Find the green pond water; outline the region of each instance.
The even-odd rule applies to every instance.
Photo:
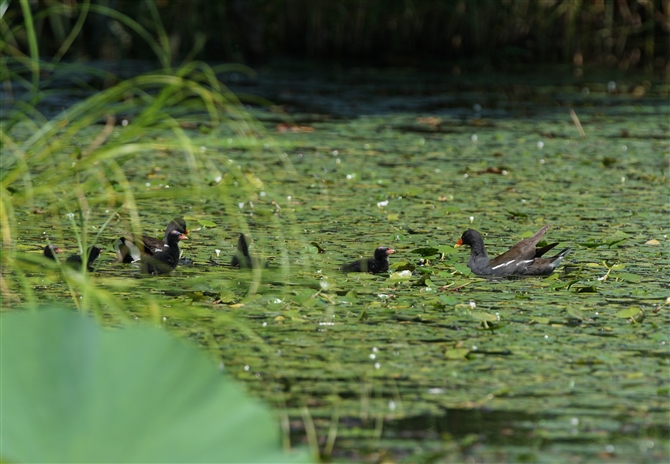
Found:
[[[81,280],[99,292],[78,301],[111,325],[136,318],[164,328],[203,347],[252,392],[277,408],[293,445],[306,445],[313,431],[324,460],[368,462],[664,462],[670,459],[670,259],[668,182],[669,160],[667,85],[662,83],[626,84],[629,90],[608,94],[607,81],[577,85],[532,83],[516,93],[514,84],[463,83],[440,94],[436,80],[423,85],[405,80],[368,80],[354,93],[351,84],[301,88],[300,79],[282,81],[266,96],[284,107],[249,109],[262,125],[242,136],[223,127],[201,126],[197,117],[185,115],[184,131],[199,150],[190,155],[178,149],[158,149],[125,157],[118,163],[135,195],[142,230],[158,237],[173,216],[184,215],[192,234],[182,245],[183,256],[193,262],[164,277],[141,277],[136,266],[115,264],[111,242],[131,226],[129,205],[114,170],[102,162],[59,182],[52,193],[16,207],[14,247],[24,256],[37,257],[47,239],[73,253],[78,251],[72,225],[105,248],[94,272]],[[547,224],[546,242],[573,249],[557,271],[547,278],[488,280],[468,273],[468,247],[452,247],[466,228],[482,231],[490,256],[498,253]],[[40,302],[77,300],[81,295],[55,271],[32,267],[23,282]],[[37,182],[47,182],[104,128],[92,126],[33,170]],[[395,248],[387,275],[343,274],[336,269],[349,260],[370,256],[379,245]],[[252,252],[270,263],[268,270],[242,271],[228,267],[240,230],[253,236]],[[160,145],[173,136],[169,131],[148,128],[136,139]],[[3,311],[26,303],[22,290],[3,295]],[[573,107],[587,136],[582,138],[567,109]],[[32,135],[23,124],[11,133],[19,141]],[[133,127],[115,126],[111,139]],[[60,200],[79,197],[68,210]],[[86,204],[86,215],[72,206]],[[631,89],[647,89],[643,97]]]

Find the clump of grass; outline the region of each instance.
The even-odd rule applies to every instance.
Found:
[[[0,224],[3,234],[1,291],[5,300],[20,305],[34,306],[45,296],[33,265],[26,266],[30,240],[40,240],[39,228],[54,242],[61,243],[73,235],[80,253],[91,245],[109,238],[113,231],[124,228],[138,234],[147,227],[140,212],[142,208],[164,209],[164,220],[168,222],[173,213],[207,204],[207,209],[222,211],[238,230],[249,233],[248,216],[239,208],[239,203],[274,204],[280,208],[286,193],[274,192],[252,173],[239,167],[220,140],[234,140],[234,147],[246,151],[264,151],[286,170],[292,171],[288,158],[273,147],[264,130],[247,112],[239,98],[219,81],[217,74],[234,71],[254,74],[250,69],[237,65],[210,66],[201,62],[190,61],[172,68],[169,40],[157,20],[158,41],[139,24],[126,16],[101,6],[84,3],[79,18],[84,18],[88,10],[107,15],[130,27],[147,40],[161,64],[161,69],[121,81],[108,73],[94,72],[118,83],[91,93],[53,115],[49,115],[49,99],[68,96],[65,92],[48,87],[50,79],[70,77],[73,81],[88,76],[90,69],[78,64],[59,62],[80,27],[80,20],[64,38],[63,45],[50,62],[41,58],[33,18],[27,2],[21,2],[24,21],[21,26],[14,26],[3,46],[2,66],[5,86],[13,96],[2,121],[0,187],[2,194]],[[138,291],[137,281],[117,282],[106,288],[88,274],[63,272],[62,278],[75,305],[102,314],[108,310],[118,314],[147,314],[157,317],[155,296]],[[137,189],[143,179],[137,169],[149,169],[158,164],[174,171],[168,188]],[[282,208],[282,216],[271,214],[264,216],[263,223],[281,237],[295,229],[289,208]],[[10,38],[16,35],[28,37],[29,55],[23,53]],[[261,279],[262,269],[255,269],[248,293],[255,293]],[[282,268],[286,277],[290,271],[287,254],[283,253]],[[56,14],[63,4],[39,14]],[[117,296],[131,292],[140,296],[132,299]]]

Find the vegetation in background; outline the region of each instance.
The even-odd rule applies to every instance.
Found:
[[[145,30],[162,36],[161,46],[170,45],[172,60],[195,56],[205,60],[228,60],[254,62],[280,56],[385,65],[435,66],[442,62],[469,67],[491,65],[501,68],[522,63],[532,64],[553,63],[573,64],[577,67],[598,65],[617,66],[623,69],[640,67],[665,73],[670,65],[670,51],[667,45],[670,29],[670,3],[666,0],[462,0],[439,1],[405,0],[346,0],[314,1],[292,0],[160,0],[155,2],[109,0],[30,2],[40,8],[35,17],[35,28],[40,49],[48,55],[115,60],[130,58],[153,59],[156,51],[148,48],[142,32],[108,11],[130,16]],[[7,24],[22,22],[18,2],[12,2],[6,15]],[[28,38],[20,35],[12,39],[14,47],[26,47]]]

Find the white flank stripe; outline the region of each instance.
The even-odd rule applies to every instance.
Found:
[[[507,266],[515,262],[515,260],[511,260],[507,262],[499,265],[492,268],[492,270],[494,270],[498,268]]]

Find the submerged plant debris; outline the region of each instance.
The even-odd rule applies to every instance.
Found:
[[[105,295],[83,303],[111,325],[134,317],[149,320],[198,344],[224,363],[226,371],[287,415],[292,443],[306,444],[312,427],[321,456],[335,460],[417,462],[504,462],[661,462],[669,459],[670,283],[668,176],[668,105],[657,96],[668,91],[667,84],[653,83],[644,99],[607,91],[607,81],[581,85],[543,84],[542,77],[533,77],[522,96],[477,82],[459,93],[426,94],[439,85],[432,81],[415,95],[416,83],[403,76],[387,79],[381,99],[374,85],[338,90],[358,97],[340,101],[336,85],[315,88],[284,79],[262,88],[281,107],[248,109],[263,125],[241,133],[209,126],[183,109],[183,132],[198,150],[192,154],[168,143],[175,133],[159,128],[142,130],[133,135],[156,149],[125,156],[114,166],[101,161],[74,177],[91,201],[73,200],[68,211],[54,196],[43,194],[14,207],[16,235],[12,243],[26,269],[16,286],[4,293],[3,311],[26,303],[17,288],[32,287],[38,300],[71,300],[73,278]],[[490,255],[494,256],[546,224],[550,225],[548,239],[573,250],[556,272],[545,278],[489,280],[472,275],[467,267],[468,250],[452,248],[466,228],[482,232]],[[115,168],[122,169],[134,193],[142,231],[160,238],[171,217],[183,215],[192,234],[180,245],[187,260],[168,276],[141,277],[136,266],[115,263],[111,242],[135,226]],[[77,253],[73,224],[104,249],[91,274],[62,276],[56,265],[42,266],[37,258],[47,241]],[[105,126],[93,125],[32,170],[35,179],[47,183],[50,170],[73,163]],[[395,248],[388,274],[340,273],[341,264],[369,256],[378,245]],[[245,271],[229,267],[240,232],[252,236],[251,252],[269,265]],[[11,134],[17,141],[31,137],[30,125],[18,125]],[[117,179],[100,187],[89,181],[96,176]],[[577,128],[567,109],[573,107],[586,137]],[[111,138],[134,128],[115,125]],[[55,195],[70,187],[53,185]],[[85,215],[71,206],[86,204]]]

